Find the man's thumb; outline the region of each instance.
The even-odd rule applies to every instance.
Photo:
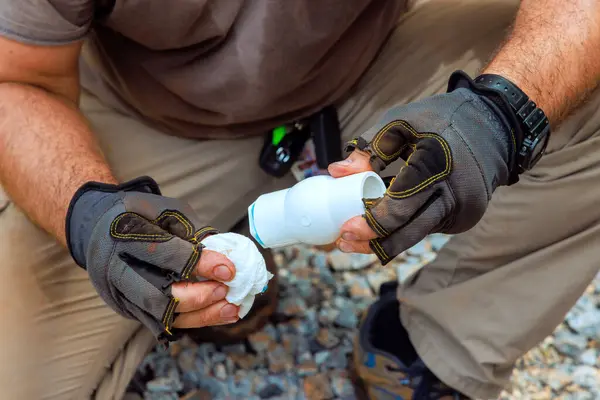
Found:
[[[373,171],[369,161],[369,154],[355,149],[345,160],[330,164],[328,168],[329,174],[335,178],[337,178],[350,175],[367,171]]]

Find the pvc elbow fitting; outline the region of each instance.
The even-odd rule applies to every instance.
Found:
[[[365,211],[363,199],[381,198],[387,189],[383,181],[376,173],[370,171],[335,179],[330,176],[317,176],[305,179],[290,188],[262,195],[247,209],[251,234],[263,248],[276,248],[301,243],[312,245],[322,245],[333,243],[339,236],[342,225],[348,220],[356,216],[363,215]]]

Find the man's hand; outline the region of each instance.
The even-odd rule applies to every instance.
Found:
[[[374,252],[384,264],[428,235],[435,232],[458,233],[472,228],[483,215],[496,187],[508,183],[511,162],[514,158],[515,148],[511,130],[502,113],[493,103],[467,89],[462,88],[390,110],[373,130],[348,144],[354,151],[346,160],[329,166],[330,175],[338,177],[371,169],[378,172],[399,158],[405,161],[382,199],[366,199],[367,209],[365,215],[351,219],[343,226],[338,246],[342,251],[367,253]]]
[[[214,228],[203,227],[197,216],[188,205],[175,199],[161,196],[158,186],[152,179],[145,177],[118,186],[89,182],[81,187],[72,198],[66,222],[67,242],[72,255],[77,263],[88,271],[91,281],[99,294],[108,305],[123,316],[141,321],[146,326],[160,339],[174,340],[178,338],[171,328],[189,328],[237,322],[239,307],[226,302],[227,287],[221,283],[234,279],[235,267],[229,259],[221,254],[203,249],[201,242],[204,237],[217,232]],[[206,278],[204,282],[193,282],[195,278]]]

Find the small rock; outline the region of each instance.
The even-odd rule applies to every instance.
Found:
[[[284,266],[287,262],[286,263],[285,255],[280,251],[273,251],[273,253],[272,253],[274,261],[279,268],[284,267]]]
[[[358,319],[356,315],[353,307],[346,307],[341,309],[336,319],[335,319],[334,323],[343,328],[352,329],[356,328],[358,323]]]
[[[299,297],[288,297],[281,300],[278,305],[278,313],[288,316],[303,316],[307,307],[305,300]]]
[[[426,265],[433,261],[437,256],[438,255],[434,252],[430,252],[432,251],[425,253],[421,256],[421,259],[423,263],[423,265]]]
[[[327,285],[332,286],[336,286],[336,280],[329,268],[326,255],[322,253],[317,253],[314,257],[312,261],[319,275],[320,280]]]
[[[209,392],[212,398],[221,398],[225,396],[228,391],[228,388],[226,383],[219,380],[213,377],[205,376],[199,383],[200,388],[205,390]]]
[[[201,381],[208,375],[209,375],[210,371],[206,371],[203,369],[193,369],[191,370],[183,371],[181,377],[183,385],[186,390],[196,389]]]
[[[182,348],[181,344],[177,342],[171,343],[169,350],[170,355],[172,358],[176,358],[181,350]]]
[[[271,340],[274,341],[278,341],[278,331],[276,327],[274,325],[270,324],[266,324],[263,328],[262,331],[263,331],[268,334]]]
[[[335,372],[331,374],[330,373],[331,385],[333,392],[337,397],[348,398],[352,397],[354,394],[354,389],[352,384],[350,380],[345,372]]]
[[[396,278],[395,270],[393,268],[385,267],[384,268],[376,271],[370,272],[366,277],[369,284],[374,292],[374,293],[378,293],[381,285],[386,282],[390,281],[394,281],[398,278]]]
[[[258,396],[259,395],[261,399],[270,399],[278,396],[284,393],[283,389],[279,386],[271,383],[267,385],[258,392]]]
[[[554,345],[558,351],[570,357],[576,358],[587,346],[587,339],[581,335],[577,335],[565,330],[561,330],[556,332],[554,338]]]
[[[319,366],[325,363],[325,362],[330,356],[330,352],[325,350],[323,351],[317,352],[314,357],[314,359],[317,365]]]
[[[152,380],[147,383],[147,390],[151,392],[177,392],[183,389],[183,385],[179,377],[179,374],[175,371],[174,373],[170,373],[169,376],[158,377]]]
[[[293,361],[290,356],[281,345],[276,345],[272,350],[271,348],[267,354],[269,365],[269,369],[271,373],[277,374],[282,372],[286,370],[291,370],[293,366]]]
[[[450,235],[440,234],[433,234],[429,236],[428,235],[427,241],[428,240],[431,246],[431,250],[438,252],[446,243],[447,243],[450,238]]]
[[[366,278],[349,273],[346,273],[344,277],[349,287],[350,295],[354,298],[369,297],[369,298],[373,296],[373,293],[369,284]]]
[[[329,253],[329,260],[331,265],[334,270],[342,271],[343,270],[358,270],[366,268],[373,264],[379,259],[373,254],[344,253],[337,249],[335,249]]]
[[[242,343],[238,343],[236,344],[226,345],[222,347],[222,351],[226,354],[234,354],[232,353],[241,354],[245,354],[246,352],[246,348],[244,344]]]
[[[599,350],[597,349],[591,348],[584,351],[584,352],[579,355],[579,360],[584,364],[592,366],[596,365],[600,365],[599,354]]]
[[[240,368],[247,370],[255,368],[260,362],[259,357],[249,353],[243,354],[234,353],[229,356],[234,363]]]
[[[560,397],[561,400],[598,400],[598,398],[595,394],[585,391],[581,390],[581,388],[578,389],[580,390],[572,393],[568,393],[564,396]]]
[[[248,399],[252,394],[252,385],[249,379],[241,378],[235,377],[230,377],[228,380],[228,389],[233,399]]]
[[[360,313],[364,312],[372,303],[373,305],[374,299],[372,298],[360,298],[362,299],[358,299],[354,306],[356,310]]]
[[[340,309],[345,308],[352,307],[353,305],[353,301],[345,297],[338,295],[334,296],[334,297],[332,302],[333,306]]]
[[[296,336],[295,339],[296,346],[295,353],[299,355],[303,353],[308,352],[310,347],[309,339],[307,337],[303,336]]]
[[[292,334],[288,334],[287,333],[283,334],[280,334],[281,340],[281,342],[287,354],[294,354],[298,346],[297,341],[298,343],[298,337]]]
[[[285,259],[289,261],[295,259],[297,254],[298,254],[299,250],[296,246],[287,246],[281,249],[281,250],[284,255]]]
[[[348,361],[346,353],[341,347],[339,347],[332,350],[330,354],[325,363],[326,367],[339,370],[345,370],[348,365]]]
[[[422,240],[405,251],[410,255],[419,257],[426,253],[431,251],[431,246],[430,242],[426,239]]]
[[[396,275],[399,282],[404,282],[416,273],[424,264],[421,260],[415,257],[405,257],[400,263],[395,265]]]
[[[580,334],[585,336],[589,338],[595,338],[600,330],[600,310],[593,308],[581,313],[567,316],[567,322],[569,326]]]
[[[339,312],[338,310],[331,308],[322,308],[319,312],[318,318],[319,322],[323,325],[329,325],[333,323],[338,316]]]
[[[305,395],[308,400],[325,400],[333,398],[333,394],[331,390],[330,383],[325,374],[317,374],[317,375],[306,377],[304,381],[304,391]]]
[[[333,296],[333,290],[330,288],[324,288],[321,293],[322,297],[325,301],[330,300]]]
[[[227,375],[234,375],[236,369],[234,361],[230,358],[228,357],[225,361],[225,366]]]
[[[248,339],[253,349],[257,352],[264,352],[268,348],[269,344],[273,339],[270,334],[263,330],[264,331],[259,331],[254,333],[250,335]]]
[[[300,296],[302,296],[308,304],[315,304],[319,299],[318,293],[316,292],[315,287],[309,280],[303,280],[299,281],[296,287]]]
[[[313,308],[306,310],[305,317],[301,324],[297,325],[297,331],[303,335],[312,338],[318,333],[319,325],[316,310]]]
[[[300,270],[307,267],[307,259],[301,258],[296,258],[287,264],[285,268],[290,271],[294,271],[292,275],[296,275],[296,271]]]
[[[206,362],[210,362],[212,355],[216,350],[215,345],[212,343],[203,343],[198,347],[197,352],[198,352],[198,356]]]
[[[298,364],[296,367],[296,370],[299,376],[304,376],[313,375],[317,373],[318,369],[317,365],[315,361],[312,357],[310,353],[305,353],[299,357]]]
[[[316,338],[317,342],[326,349],[330,349],[336,346],[340,343],[340,339],[329,329],[323,328],[319,330]]]
[[[574,382],[580,386],[591,389],[593,388],[595,389],[600,386],[600,370],[587,365],[575,367],[572,378]]]
[[[547,387],[543,388],[536,388],[535,391],[532,391],[530,399],[533,400],[548,400],[552,398],[552,391],[550,387]]]
[[[164,351],[160,351],[153,354],[147,358],[145,365],[154,371],[154,376],[167,376],[170,372],[177,369],[177,363],[175,359],[171,357],[169,353]]]
[[[212,355],[211,360],[213,364],[219,363],[223,363],[226,359],[227,358],[225,354],[220,352],[216,352]]]
[[[194,349],[189,349],[187,348],[182,350],[179,354],[177,358],[177,363],[179,367],[182,371],[188,371],[194,369],[195,365],[196,357],[196,353]]]
[[[227,375],[226,370],[224,364],[220,363],[215,366],[214,371],[215,377],[221,380],[225,380],[227,379]]]
[[[558,391],[570,384],[572,380],[570,374],[569,374],[557,369],[552,369],[548,371],[548,372],[544,380],[545,380],[551,389]]]

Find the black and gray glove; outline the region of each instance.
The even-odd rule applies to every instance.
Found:
[[[171,328],[175,315],[177,300],[171,294],[171,283],[188,280],[200,257],[203,247],[200,242],[207,234],[218,233],[214,228],[202,226],[197,216],[189,206],[176,199],[163,197],[156,182],[147,176],[117,186],[93,182],[86,183],[73,196],[66,219],[67,242],[71,254],[79,266],[87,270],[92,283],[103,300],[114,310],[125,317],[138,320],[148,327],[159,340],[173,341],[178,337]]]
[[[431,233],[459,233],[469,230],[481,219],[496,187],[515,182],[515,135],[512,123],[502,109],[503,105],[464,87],[469,86],[468,82],[460,88],[449,87],[448,93],[433,96],[417,102],[394,108],[387,112],[380,123],[361,137],[348,143],[347,150],[359,149],[370,153],[370,162],[375,171],[379,172],[398,159],[404,160],[405,164],[391,182],[384,198],[365,200],[367,210],[364,218],[379,238],[371,240],[370,246],[383,265]]]

